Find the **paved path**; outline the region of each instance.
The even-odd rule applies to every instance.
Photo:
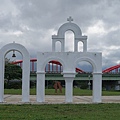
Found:
[[[45,97],[45,101],[44,103],[40,103],[36,102],[36,95],[30,95],[30,102],[28,103],[33,104],[65,104],[65,96],[55,95],[46,95]],[[22,96],[20,95],[4,95],[4,101],[6,101],[0,104],[23,104],[23,102],[21,102],[22,98],[21,100]],[[92,103],[92,96],[73,96],[73,104],[85,104]],[[102,103],[120,103],[120,96],[102,96]]]

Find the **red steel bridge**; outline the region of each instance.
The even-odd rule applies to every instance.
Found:
[[[50,73],[48,72],[54,72],[59,73],[63,71],[62,65],[59,61],[53,60],[52,61],[48,61],[50,62],[46,65],[45,69],[45,73],[46,72]],[[118,73],[119,72],[120,64],[113,66],[106,69],[101,72],[104,73],[110,73],[114,71],[116,73]],[[35,58],[31,58],[33,59],[30,59],[31,68],[31,72],[36,72],[36,63],[37,59]],[[20,60],[18,60],[13,62],[12,63],[12,64],[16,64],[21,66],[22,68],[22,62],[24,61]],[[76,72],[79,73],[86,73],[86,72],[80,69],[81,68],[76,68]]]

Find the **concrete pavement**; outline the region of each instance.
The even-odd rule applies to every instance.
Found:
[[[30,95],[30,102],[26,103],[21,102],[22,100],[22,96],[20,95],[4,95],[4,100],[5,102],[0,103],[1,104],[65,104],[65,96],[55,95],[45,95],[45,101],[44,103],[40,103],[36,101],[36,95]],[[92,96],[73,96],[73,103],[71,104],[87,104],[92,103]],[[120,96],[102,96],[102,103],[120,103]]]

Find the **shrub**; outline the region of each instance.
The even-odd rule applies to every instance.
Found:
[[[22,81],[20,80],[10,80],[9,82],[7,81],[4,82],[4,87],[8,89],[21,89],[22,87]]]

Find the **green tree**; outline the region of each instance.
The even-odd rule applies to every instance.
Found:
[[[9,85],[9,81],[12,80],[17,79],[21,79],[22,77],[22,70],[20,66],[14,64],[8,63],[6,64],[5,65],[5,79],[7,79],[7,87]]]

